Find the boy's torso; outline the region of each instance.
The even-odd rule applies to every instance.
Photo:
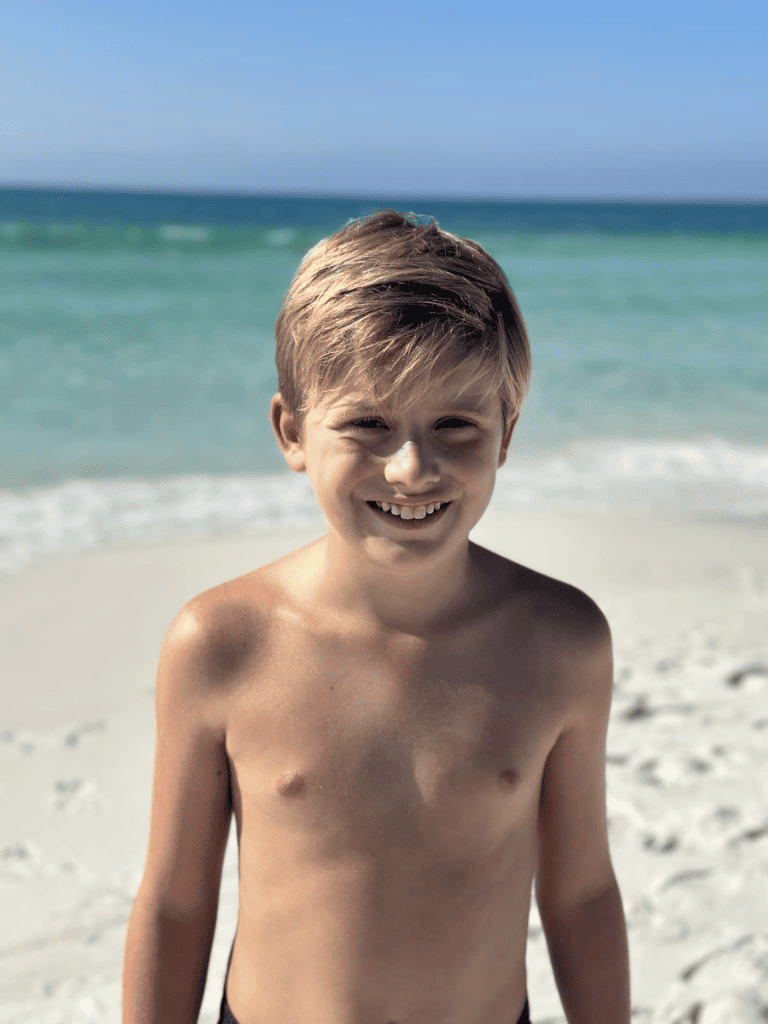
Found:
[[[526,998],[525,953],[531,888],[537,858],[537,820],[544,763],[568,716],[569,693],[557,625],[565,600],[559,585],[472,544],[474,558],[481,561],[485,591],[468,602],[467,615],[438,637],[392,636],[350,627],[295,598],[306,548],[211,593],[229,627],[226,677],[213,699],[224,728],[240,857],[238,928],[227,979],[227,999],[240,1024],[391,1024],[515,1024]]]

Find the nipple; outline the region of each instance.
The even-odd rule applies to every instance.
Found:
[[[519,773],[513,769],[500,771],[499,780],[499,785],[504,789],[508,789],[513,787],[519,782]]]
[[[305,787],[305,779],[303,775],[297,771],[290,771],[281,776],[277,784],[277,789],[280,794],[286,796],[292,796],[302,791]]]

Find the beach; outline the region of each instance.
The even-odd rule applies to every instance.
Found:
[[[628,922],[634,1015],[650,1024],[764,1022],[768,1000],[768,925],[768,534],[764,526],[655,516],[623,510],[571,510],[526,504],[517,509],[489,509],[470,537],[475,542],[584,589],[600,604],[612,627],[615,659],[615,685],[607,745],[607,808],[611,849]],[[120,980],[126,923],[142,872],[148,832],[154,733],[153,691],[156,663],[165,630],[183,603],[201,591],[265,564],[321,535],[316,525],[280,527],[137,543],[49,556],[0,579],[2,719],[0,723],[0,892],[4,924],[0,947],[0,1024],[115,1024],[119,1021]],[[233,825],[224,867],[217,927],[200,1022],[214,1024],[237,917],[237,852]],[[532,902],[528,952],[529,994],[534,1024],[564,1020],[536,908]]]
[[[325,527],[307,476],[289,472],[269,424],[269,401],[277,389],[274,326],[284,295],[306,250],[353,218],[387,205],[437,219],[441,228],[483,244],[508,277],[525,317],[533,354],[533,382],[489,508],[471,536],[477,543],[586,590],[604,610],[614,632],[615,682],[606,767],[610,843],[628,920],[634,1014],[650,1024],[757,1023],[768,998],[768,764],[768,367],[765,268],[768,251],[768,206],[759,203],[490,201],[157,193],[52,188],[0,189],[0,297],[3,337],[0,383],[0,863],[0,1024],[117,1024],[125,928],[142,871],[148,833],[154,736],[153,682],[163,635],[180,608],[197,593],[266,564],[323,534]],[[200,1021],[214,1024],[237,917],[237,854],[233,827],[225,863],[217,929]],[[530,920],[529,991],[533,1024],[564,1020],[534,903]]]

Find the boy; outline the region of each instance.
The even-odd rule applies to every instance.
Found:
[[[557,983],[570,1024],[628,1024],[630,1011],[627,937],[605,829],[604,748],[612,685],[610,632],[601,611],[583,593],[469,542],[468,535],[486,509],[528,386],[531,354],[521,314],[502,270],[480,246],[389,210],[349,225],[308,252],[290,288],[276,324],[279,393],[271,400],[271,424],[289,467],[308,475],[328,524],[327,535],[290,555],[193,598],[171,625],[161,650],[156,695],[157,743],[147,863],[127,932],[123,990],[123,1024],[192,1024],[198,1017],[214,930],[223,857],[233,811],[239,843],[239,916],[221,1006],[221,1024],[509,1024],[528,1021],[525,956],[532,879]]]

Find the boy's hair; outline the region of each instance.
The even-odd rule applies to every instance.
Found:
[[[307,252],[290,286],[276,322],[276,362],[280,392],[301,433],[306,412],[319,401],[326,402],[358,383],[369,397],[395,411],[424,399],[440,380],[468,358],[480,358],[480,368],[472,389],[485,398],[500,394],[504,425],[518,417],[530,380],[531,356],[526,329],[515,297],[500,266],[479,244],[440,230],[435,220],[388,210],[352,221]]]

